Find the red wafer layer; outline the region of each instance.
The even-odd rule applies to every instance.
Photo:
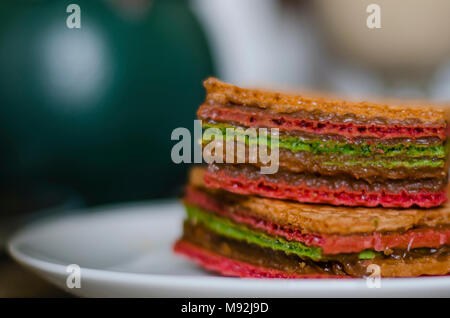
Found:
[[[402,249],[425,248],[437,248],[446,244],[450,244],[450,228],[428,228],[414,229],[399,233],[394,232],[390,233],[375,233],[343,235],[333,235],[309,233],[304,233],[299,229],[294,229],[265,220],[259,219],[252,216],[246,211],[239,211],[227,208],[226,204],[214,199],[211,195],[191,187],[187,187],[185,199],[186,203],[198,206],[205,210],[227,217],[237,223],[246,224],[252,228],[262,230],[270,235],[283,237],[289,240],[293,240],[301,242],[309,246],[314,246],[321,247],[324,254],[357,253],[366,249],[372,249],[376,251],[382,251],[395,248]]]
[[[345,188],[341,188],[336,190],[328,189],[323,186],[319,188],[308,187],[307,185],[291,185],[284,182],[271,182],[262,177],[257,180],[249,179],[245,175],[235,176],[229,176],[223,171],[215,172],[207,171],[204,176],[205,183],[208,187],[219,188],[235,193],[247,195],[256,195],[273,198],[287,200],[293,200],[306,203],[316,203],[351,206],[361,206],[374,207],[380,205],[384,207],[395,207],[408,208],[414,205],[425,208],[434,207],[438,206],[447,201],[446,191],[430,192],[424,190],[419,192],[411,193],[404,190],[398,193],[389,193],[384,190],[377,192],[353,191]]]
[[[282,131],[298,131],[322,134],[335,134],[344,136],[349,138],[364,137],[372,137],[384,139],[403,138],[415,138],[436,136],[443,140],[446,138],[446,128],[443,126],[411,126],[389,125],[371,124],[339,123],[327,121],[318,121],[293,117],[285,115],[273,113],[269,114],[263,111],[257,111],[250,109],[228,107],[220,105],[209,105],[205,104],[200,106],[197,114],[200,119],[209,119],[221,122],[231,122],[248,127],[257,127],[278,128]]]
[[[322,274],[302,274],[289,273],[278,270],[257,266],[232,259],[220,255],[196,246],[188,242],[179,239],[174,246],[174,251],[179,254],[183,255],[194,261],[199,265],[208,270],[213,271],[225,276],[248,278],[311,278],[345,278],[347,277]]]

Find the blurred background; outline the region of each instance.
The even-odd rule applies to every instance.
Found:
[[[361,99],[384,95],[450,101],[450,0],[192,0],[1,0],[0,7],[0,245],[9,233],[19,225],[43,214],[108,203],[173,197],[180,193],[188,167],[171,162],[170,151],[175,142],[170,139],[171,131],[179,126],[193,129],[195,111],[204,98],[202,80],[211,75],[240,85],[325,90]],[[381,28],[369,29],[365,23],[368,17],[367,6],[373,2],[381,7]],[[81,28],[68,28],[66,7],[73,3],[81,7]]]

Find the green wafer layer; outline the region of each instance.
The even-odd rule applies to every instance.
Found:
[[[239,225],[227,219],[214,215],[194,206],[188,205],[186,207],[188,219],[194,222],[198,222],[210,230],[224,236],[234,239],[257,245],[266,248],[270,248],[274,250],[282,251],[288,254],[294,254],[300,257],[306,257],[317,261],[323,257],[321,248],[319,247],[307,246],[302,243],[294,241],[288,241],[282,238],[276,237],[272,237],[264,233],[252,230],[243,225]],[[373,259],[378,253],[372,250],[366,250],[359,253],[358,255],[360,259]]]
[[[390,169],[402,167],[409,168],[432,167],[430,168],[444,167],[447,150],[443,143],[437,145],[405,144],[364,143],[352,144],[331,140],[325,141],[317,139],[307,140],[292,136],[280,135],[278,144],[280,148],[284,148],[293,152],[307,152],[317,156],[324,155],[336,155],[336,160],[327,160],[323,161],[323,165],[350,166],[354,165],[367,166],[380,166],[384,168]],[[203,125],[205,132],[206,139],[210,139],[208,133],[214,134],[219,132],[229,141],[238,139],[245,142],[248,145],[260,145],[267,144],[270,148],[273,144],[269,135],[265,138],[260,138],[243,128],[230,126],[219,124],[211,124],[207,123]],[[214,128],[211,130],[205,130],[209,128]]]

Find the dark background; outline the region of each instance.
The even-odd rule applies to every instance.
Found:
[[[450,100],[450,2],[443,0],[428,2],[416,0],[338,0],[76,0],[2,0],[0,4],[0,216],[5,217],[50,207],[90,205],[176,196],[180,194],[188,166],[173,164],[169,154],[175,142],[170,139],[171,131],[179,126],[192,129],[196,109],[204,100],[203,79],[212,75],[240,85],[319,89],[323,89],[359,98],[388,95]],[[368,29],[366,6],[377,2],[381,7],[382,29]],[[81,7],[81,29],[68,29],[66,7],[73,2]]]
[[[172,146],[171,133],[176,127],[186,127],[192,131],[195,112],[204,99],[203,80],[212,75],[240,85],[279,88],[326,90],[357,99],[391,96],[450,101],[450,0],[94,0],[0,0],[0,255],[8,236],[19,227],[53,213],[61,213],[85,206],[173,197],[181,193],[189,165],[173,163],[170,156]],[[66,296],[20,268],[4,255],[0,256],[0,297]],[[373,2],[381,6],[381,29],[368,29],[366,7]],[[68,29],[66,7],[73,3],[81,7],[81,29]]]
[[[173,164],[170,158],[171,147],[170,134],[175,127],[192,128],[196,109],[204,97],[202,79],[215,74],[209,49],[202,28],[184,0],[140,1],[75,1],[82,9],[82,29],[70,29],[66,27],[66,6],[74,1],[35,0],[31,1],[0,1],[0,178],[4,199],[4,204],[15,205],[13,197],[24,200],[38,192],[37,199],[54,195],[49,191],[78,193],[87,205],[173,196],[177,194],[186,174],[186,166]]]

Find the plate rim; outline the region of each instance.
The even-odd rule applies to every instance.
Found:
[[[407,278],[382,278],[382,288],[377,289],[365,287],[365,278],[333,279],[328,278],[318,279],[265,279],[212,276],[180,275],[141,273],[137,273],[106,269],[100,269],[81,266],[83,279],[100,280],[111,283],[121,283],[152,287],[173,288],[184,288],[194,285],[198,288],[215,286],[216,290],[232,291],[238,289],[245,292],[261,287],[278,289],[283,288],[301,292],[306,290],[316,292],[323,290],[325,285],[329,293],[358,291],[363,287],[368,290],[374,290],[373,295],[367,297],[380,297],[388,288],[390,293],[400,290],[404,290],[418,283],[422,285],[420,289],[436,288],[440,290],[448,289],[450,298],[450,276],[438,276]],[[63,221],[69,217],[84,218],[92,216],[97,218],[117,215],[121,210],[146,207],[146,209],[159,205],[175,205],[178,201],[171,199],[126,203],[112,204],[96,207],[75,210],[74,213],[52,216],[26,226],[18,231],[8,240],[7,251],[15,261],[48,280],[42,273],[65,277],[67,265],[46,260],[27,254],[20,249],[20,244],[29,232],[42,230],[50,223]],[[84,212],[97,210],[96,215],[84,213]],[[167,217],[172,217],[175,212],[171,212]]]

